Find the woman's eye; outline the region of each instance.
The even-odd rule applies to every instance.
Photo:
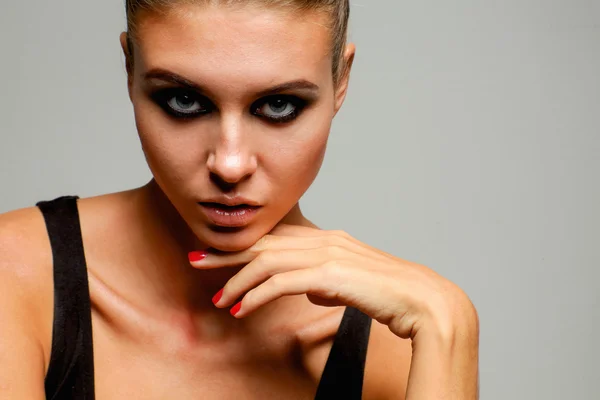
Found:
[[[206,113],[210,111],[210,103],[203,97],[192,91],[183,90],[176,88],[157,92],[152,96],[157,103],[165,112],[178,118],[192,118]]]
[[[172,97],[167,103],[170,107],[176,111],[183,113],[193,113],[198,111],[202,108],[199,102],[189,95],[185,94],[186,95],[181,95]]]
[[[258,102],[252,107],[253,113],[268,120],[268,121],[281,123],[290,121],[296,118],[304,106],[305,104],[302,99],[292,96],[273,96],[264,99]]]

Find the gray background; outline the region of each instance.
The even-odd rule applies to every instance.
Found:
[[[401,257],[430,266],[463,287],[479,310],[481,322],[481,399],[598,399],[600,346],[598,342],[600,242],[600,155],[600,1],[568,0],[443,1],[354,0],[351,37],[359,47],[349,97],[334,125],[328,156],[320,176],[302,201],[307,216],[323,227],[344,229],[358,238]],[[141,152],[126,91],[125,73],[117,37],[124,27],[123,1],[41,0],[3,1],[0,10],[0,159],[0,213],[65,194],[89,196],[143,185],[150,176]]]

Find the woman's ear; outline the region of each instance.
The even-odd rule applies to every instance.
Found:
[[[131,91],[133,79],[133,50],[131,47],[131,42],[128,38],[128,33],[123,31],[120,35],[120,42],[121,46],[125,59],[125,63],[127,75],[128,89],[130,99],[131,97]]]
[[[336,88],[335,103],[335,107],[334,111],[336,115],[338,111],[339,111],[346,97],[349,82],[350,74],[353,63],[355,57],[356,49],[355,45],[351,43],[346,45],[343,60],[343,69]]]

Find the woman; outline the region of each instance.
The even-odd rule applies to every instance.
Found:
[[[1,215],[0,308],[0,397],[14,399],[212,399],[220,398],[275,399],[473,399],[477,397],[478,321],[475,309],[463,291],[428,268],[379,251],[339,231],[321,231],[303,216],[297,202],[313,181],[321,165],[333,117],[344,102],[355,48],[346,42],[348,3],[344,0],[184,1],[128,0],[128,31],[120,35],[128,72],[128,86],[141,142],[154,179],[141,188],[90,198],[65,197]]]

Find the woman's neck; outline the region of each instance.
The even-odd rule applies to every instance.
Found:
[[[124,268],[129,268],[124,279],[128,279],[127,286],[134,289],[127,294],[132,297],[130,301],[143,302],[144,309],[153,309],[157,312],[173,313],[184,318],[192,316],[214,324],[223,325],[224,329],[233,322],[240,326],[240,321],[234,320],[229,314],[227,309],[217,309],[212,303],[212,298],[240,268],[228,268],[208,270],[197,270],[190,266],[187,256],[189,252],[204,247],[185,222],[155,182],[151,181],[146,185],[133,191],[128,207],[132,220],[127,223],[128,227],[135,227],[132,233],[132,256],[139,261]],[[283,298],[278,305],[266,305],[246,319],[246,324],[263,323],[270,318],[271,308],[280,306],[287,301]],[[282,221],[283,223],[313,226],[301,213],[297,203]]]

